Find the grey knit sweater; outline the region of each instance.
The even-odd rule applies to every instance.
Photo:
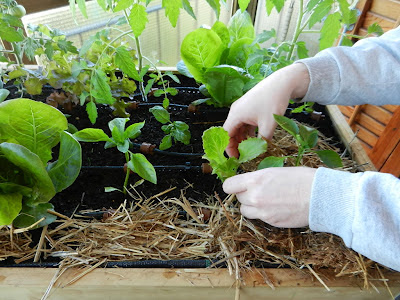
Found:
[[[341,237],[347,246],[371,259],[395,270],[400,271],[400,180],[391,175],[375,172],[351,173],[323,168],[319,168],[314,179],[310,204],[309,220],[311,230],[332,233]],[[367,103],[376,105],[393,104],[400,104],[400,26],[377,38],[370,38],[359,41],[352,47],[334,47],[320,52],[315,57],[298,61],[306,65],[310,75],[310,84],[306,95],[303,101],[312,101],[324,104],[354,105]]]

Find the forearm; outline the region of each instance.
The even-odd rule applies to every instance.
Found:
[[[368,103],[377,105],[390,104],[400,104],[400,27],[389,32],[378,38],[369,38],[358,42],[352,47],[333,47],[320,52],[315,57],[297,61],[307,66],[310,76],[310,85],[303,101],[311,101],[326,105],[330,104],[349,105],[365,104]]]
[[[350,173],[323,168],[319,168],[315,175],[311,195],[309,221],[311,230],[332,233],[341,237],[347,246],[371,259],[400,272],[400,263],[398,259],[398,253],[400,253],[400,181],[392,175],[374,172]]]

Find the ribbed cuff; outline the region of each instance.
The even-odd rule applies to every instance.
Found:
[[[339,70],[338,66],[336,62],[330,55],[326,53],[326,54],[296,61],[296,63],[303,63],[307,68],[309,72],[310,78],[310,82],[308,90],[305,96],[302,100],[304,103],[309,101],[318,103],[324,105],[334,104],[333,102],[335,98],[339,91],[340,85],[340,77]]]
[[[314,231],[331,233],[340,236],[348,247],[351,247],[353,233],[352,228],[353,224],[356,194],[357,187],[362,173],[356,174],[324,168],[319,168],[315,175],[312,187],[312,192],[310,201],[309,222],[310,229]]]

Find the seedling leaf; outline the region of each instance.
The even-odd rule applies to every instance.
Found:
[[[146,8],[142,5],[135,3],[132,7],[129,17],[129,23],[133,32],[135,36],[135,37],[139,37],[142,33],[145,28],[146,24],[148,21],[147,15]]]
[[[169,149],[172,145],[172,138],[171,134],[167,134],[169,135],[164,136],[159,146],[160,151],[161,150],[164,150]]]
[[[131,125],[127,127],[124,133],[124,138],[126,139],[128,138],[133,139],[137,137],[141,134],[141,130],[143,127],[145,123],[145,121],[137,123]]]
[[[142,153],[135,153],[131,155],[131,159],[128,164],[128,166],[132,171],[136,173],[144,179],[149,181],[155,184],[157,184],[157,178],[155,170],[153,166]]]
[[[125,73],[131,78],[136,80],[141,81],[141,79],[139,75],[134,62],[132,56],[129,52],[125,47],[119,46],[116,50],[115,63],[118,67],[121,70]]]
[[[168,111],[161,106],[157,105],[149,109],[149,110],[160,123],[165,124],[169,122],[170,122],[170,115]]]
[[[47,203],[42,203],[34,206],[23,205],[20,213],[13,222],[13,225],[18,228],[22,228],[27,227],[35,223],[44,217],[45,219],[33,228],[39,228],[54,222],[57,218],[55,215],[48,213],[48,210],[54,210],[53,204]]]
[[[286,158],[287,157],[278,157],[270,156],[263,159],[258,166],[258,170],[264,169],[265,168],[278,167],[282,167],[284,166],[284,162]]]
[[[257,157],[261,154],[265,152],[267,149],[267,142],[264,140],[257,138],[248,138],[240,143],[238,147],[239,153],[240,154],[239,159],[239,163],[243,163],[251,160]]]
[[[322,162],[330,168],[338,168],[343,166],[342,161],[339,155],[335,151],[331,150],[315,150],[317,151],[312,151],[314,152],[318,155]]]
[[[296,123],[292,120],[286,117],[274,114],[274,118],[275,120],[278,124],[280,126],[289,133],[293,136],[296,137],[297,134],[299,134],[299,129]]]
[[[214,161],[219,164],[224,164],[227,159],[224,155],[224,152],[229,143],[229,136],[227,132],[221,127],[212,127],[204,131],[202,136],[203,142],[203,146],[205,153],[204,157],[210,161]]]
[[[22,208],[22,194],[15,192],[17,193],[5,193],[7,194],[0,193],[0,226],[6,225],[10,225],[12,222],[17,216],[21,210]]]
[[[92,128],[86,128],[73,134],[74,138],[79,141],[86,142],[97,142],[104,141],[106,142],[111,140],[104,132],[102,129]]]
[[[59,192],[70,186],[75,180],[78,176],[81,168],[82,160],[82,154],[81,147],[78,141],[69,133],[64,132],[61,134],[60,147],[60,153],[57,161],[51,163],[47,166],[47,170],[55,188],[56,192]]]

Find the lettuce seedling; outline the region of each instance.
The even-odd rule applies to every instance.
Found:
[[[172,145],[172,141],[178,141],[186,145],[190,144],[191,134],[189,130],[189,126],[185,123],[181,121],[170,121],[170,114],[164,107],[160,106],[154,106],[149,110],[160,123],[165,124],[161,127],[165,134],[166,134],[162,140],[159,147],[160,150],[164,150],[169,149]]]
[[[303,157],[305,153],[311,152],[316,153],[321,160],[324,164],[331,168],[335,168],[342,167],[342,162],[340,157],[335,151],[331,150],[311,150],[317,145],[318,139],[318,130],[302,125],[301,124],[297,125],[296,122],[286,117],[278,115],[274,115],[274,118],[277,123],[281,127],[294,137],[296,141],[298,148],[295,165],[299,166]],[[261,169],[271,167],[283,167],[284,161],[288,156],[283,157],[267,157],[259,163],[258,169]]]
[[[145,122],[136,123],[129,126],[125,129],[125,125],[129,118],[116,118],[108,123],[109,128],[111,132],[111,138],[101,129],[93,128],[87,128],[77,132],[73,135],[78,141],[87,142],[96,142],[105,141],[105,149],[113,147],[117,147],[118,150],[125,155],[125,157],[128,169],[126,173],[123,189],[124,194],[126,194],[128,181],[129,181],[130,170],[136,173],[144,179],[156,184],[157,182],[156,172],[153,166],[142,153],[133,153],[129,150],[130,140],[138,137],[141,133],[140,129],[144,126]]]
[[[238,147],[239,153],[239,158],[232,157],[228,158],[224,155],[224,152],[229,143],[229,134],[221,127],[212,127],[204,131],[202,138],[203,140],[203,146],[205,154],[203,157],[209,161],[212,168],[212,173],[217,175],[222,182],[229,177],[236,175],[238,167],[243,163],[254,159],[267,150],[267,142],[259,138],[249,138],[241,142]]]
[[[73,183],[79,174],[81,166],[81,148],[79,143],[66,131],[68,127],[66,118],[60,111],[43,103],[23,98],[6,101],[0,104],[0,226],[12,224],[17,227],[27,227],[36,223],[43,218],[34,228],[44,226],[54,221],[57,217],[47,212],[54,209],[53,205],[48,203],[56,193],[62,191]],[[59,144],[60,146],[58,160],[48,163],[52,158],[52,148]]]

